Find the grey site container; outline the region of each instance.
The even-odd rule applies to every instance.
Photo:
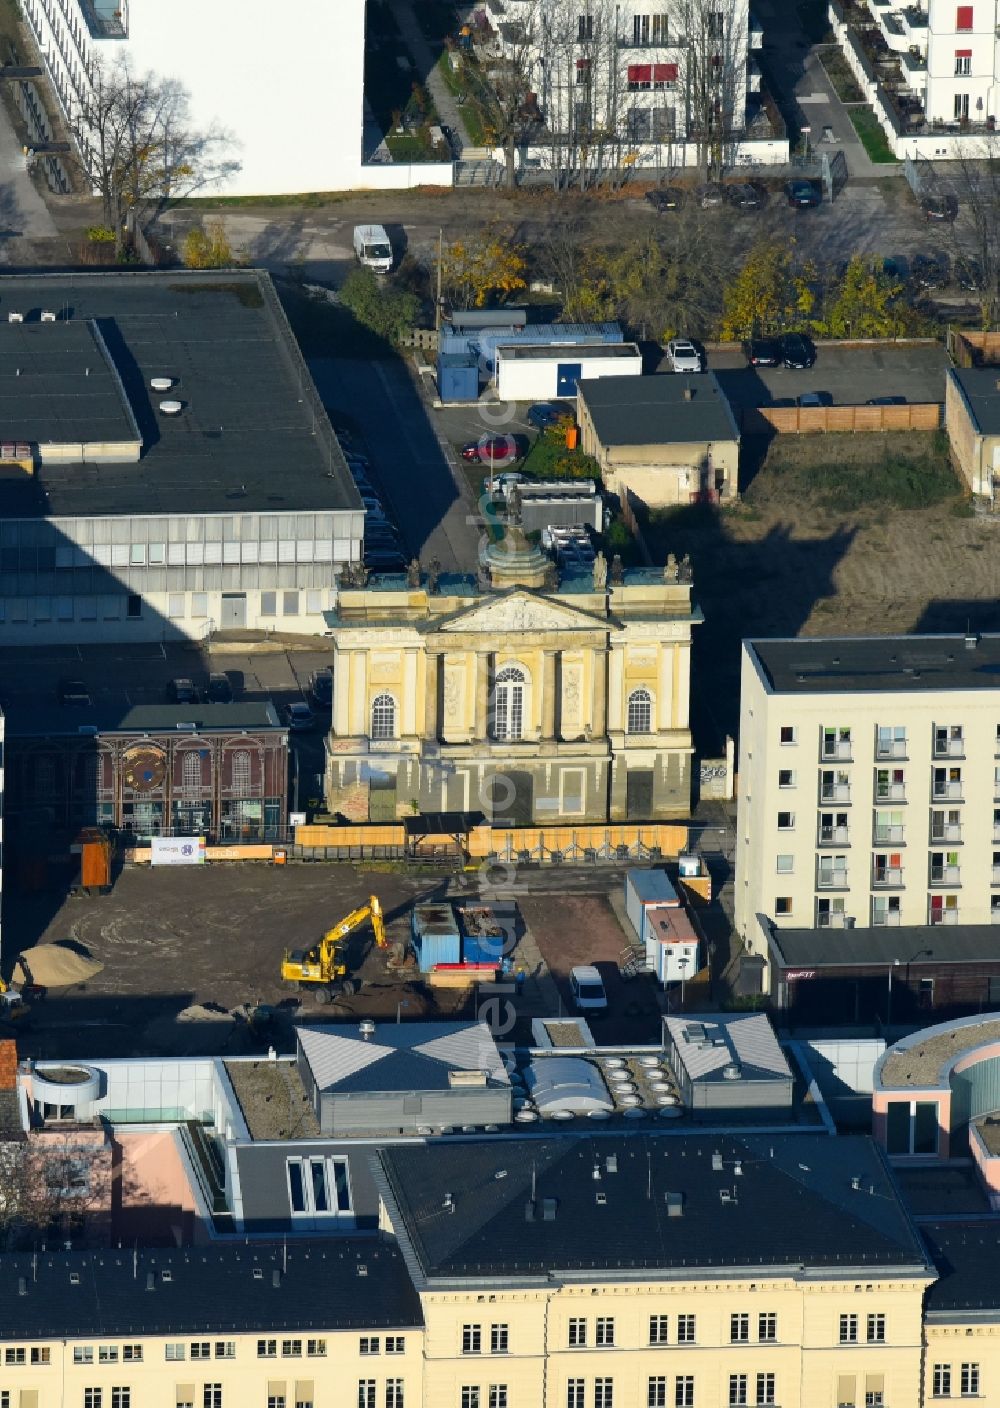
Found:
[[[458,964],[461,960],[461,942],[459,926],[452,906],[448,903],[416,905],[411,920],[414,951],[421,972],[429,972],[438,964]]]

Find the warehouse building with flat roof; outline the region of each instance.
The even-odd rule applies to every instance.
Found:
[[[205,274],[190,271],[68,274],[5,277],[0,295],[0,645],[195,638],[220,630],[267,628],[306,634],[324,630],[323,612],[335,604],[335,572],[361,558],[365,514],[337,440],[266,272],[244,270]]]

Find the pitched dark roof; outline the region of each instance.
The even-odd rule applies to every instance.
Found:
[[[870,966],[885,968],[893,963],[908,964],[915,971],[950,964],[1000,962],[1000,954],[995,925],[951,925],[830,929],[770,928],[769,942],[774,960],[781,968]]]
[[[238,1332],[261,1330],[331,1330],[356,1327],[407,1327],[421,1324],[420,1303],[395,1245],[369,1237],[295,1242],[287,1247],[233,1246],[132,1253],[126,1250],[30,1255],[0,1256],[0,1337],[7,1341],[35,1338]]]
[[[657,1269],[688,1274],[695,1268],[847,1269],[865,1267],[921,1269],[926,1257],[880,1151],[869,1138],[798,1134],[772,1137],[688,1136],[577,1137],[386,1148],[380,1154],[384,1178],[408,1242],[425,1277],[446,1279],[533,1276],[596,1270],[620,1274]],[[668,1194],[681,1194],[682,1216],[668,1215]],[[722,1154],[723,1171],[712,1171],[715,1152]]]
[[[12,700],[7,716],[9,735],[28,737],[78,736],[82,729],[95,729],[99,733],[133,732],[140,733],[182,731],[182,727],[195,723],[197,732],[233,732],[283,729],[273,703],[264,699],[223,703],[198,702],[191,704],[166,703],[143,705],[109,702],[99,698],[89,706],[61,705],[55,702],[38,704],[37,698],[26,701]]]
[[[921,1230],[940,1277],[927,1291],[924,1312],[930,1316],[969,1318],[979,1312],[986,1318],[1000,1317],[1000,1224],[991,1220],[978,1222],[922,1224]]]
[[[928,635],[751,640],[745,643],[756,657],[767,680],[774,692],[795,694],[891,691],[911,693],[959,689],[996,689],[1000,683],[1000,634],[967,636],[957,635]]]
[[[578,395],[588,409],[596,433],[603,446],[628,445],[655,445],[739,440],[739,434],[728,403],[713,373],[688,376],[671,373],[640,377],[609,377],[580,381]],[[694,393],[689,401],[684,394],[688,391]]]
[[[971,409],[975,425],[981,434],[993,436],[1000,435],[1000,369],[993,367],[980,368],[953,368],[948,372],[960,386]]]

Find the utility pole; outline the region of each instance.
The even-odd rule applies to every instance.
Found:
[[[443,229],[439,226],[437,260],[435,315],[435,330],[439,333],[441,324],[442,278],[443,243]]]

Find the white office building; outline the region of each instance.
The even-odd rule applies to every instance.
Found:
[[[429,179],[421,166],[365,164],[363,160],[364,100],[365,0],[286,0],[281,6],[258,0],[26,0],[20,5],[65,118],[71,126],[90,95],[95,62],[111,65],[124,54],[137,74],[149,71],[181,83],[190,95],[192,125],[201,131],[224,130],[234,138],[231,155],[241,167],[223,186],[225,195],[272,194],[364,188],[398,188]],[[451,179],[446,167],[433,180]]]
[[[133,272],[8,277],[4,282],[0,327],[0,645],[202,638],[226,628],[315,633],[325,630],[324,613],[336,602],[336,573],[361,558],[365,512],[330,424],[266,273],[254,270],[219,274]]]
[[[1000,923],[1000,634],[748,641],[743,644],[735,910],[736,929],[752,951],[760,952],[759,914],[791,929]]]

